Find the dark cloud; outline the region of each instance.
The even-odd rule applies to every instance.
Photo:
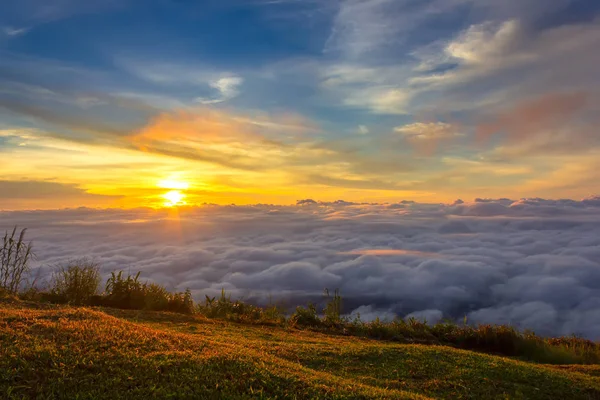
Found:
[[[106,196],[90,194],[75,185],[59,183],[60,182],[26,180],[22,181],[4,180],[0,180],[0,199],[28,199],[61,198],[72,196],[103,197],[116,197],[114,196]]]
[[[0,229],[6,229],[15,224],[28,227],[41,265],[49,265],[72,257],[89,256],[99,260],[104,274],[112,270],[141,271],[145,278],[179,291],[189,287],[199,300],[204,294],[217,295],[223,287],[234,296],[260,303],[272,298],[292,306],[311,300],[321,301],[324,288],[341,288],[346,313],[360,313],[363,318],[412,317],[434,322],[443,318],[466,319],[472,323],[510,323],[521,329],[533,329],[543,335],[579,334],[600,340],[600,205],[596,197],[579,201],[565,200],[524,199],[517,201],[488,199],[459,204],[423,204],[407,201],[391,204],[301,201],[297,206],[213,206],[182,208],[177,214],[167,211],[144,209],[123,210],[75,209],[56,211],[20,211],[0,213]]]
[[[124,135],[129,131],[130,127],[126,128],[117,127],[107,123],[95,116],[91,115],[86,115],[80,109],[77,114],[71,110],[67,111],[63,110],[51,109],[30,104],[21,103],[6,99],[0,99],[0,107],[11,112],[28,117],[32,117],[40,121],[46,122],[56,126],[66,128],[78,132],[84,132],[99,135],[114,135],[119,136]]]

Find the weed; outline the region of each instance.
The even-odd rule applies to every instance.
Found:
[[[15,226],[11,234],[7,230],[2,240],[2,244],[0,248],[0,288],[14,295],[18,293],[29,272],[29,261],[33,256],[31,243],[25,243],[26,228],[21,230],[20,234],[17,235],[17,227]]]
[[[84,305],[89,304],[91,297],[97,294],[99,285],[101,280],[99,270],[97,263],[85,258],[72,260],[63,265],[58,265],[54,267],[54,271],[52,277],[52,285],[50,292],[59,302],[63,302],[75,305]]]

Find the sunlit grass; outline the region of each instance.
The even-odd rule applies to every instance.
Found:
[[[247,398],[292,398],[355,399],[378,398],[399,399],[454,398],[493,399],[517,398],[526,399],[600,399],[600,384],[597,366],[548,366],[441,346],[401,344],[327,334],[287,328],[245,325],[200,316],[131,310],[74,308],[6,300],[0,306],[0,393],[7,399],[38,398],[103,398],[107,399],[178,398],[226,399]]]

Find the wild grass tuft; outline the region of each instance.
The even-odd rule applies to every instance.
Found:
[[[56,265],[52,275],[52,285],[50,291],[50,295],[55,302],[66,303],[74,305],[85,305],[90,304],[91,298],[97,294],[101,279],[98,264],[93,261],[85,258],[70,260],[66,264]]]
[[[21,230],[17,235],[17,226],[15,226],[11,233],[6,231],[0,247],[0,288],[9,293],[15,295],[22,289],[22,285],[25,281],[30,270],[29,262],[33,256],[32,248],[32,244],[25,241],[26,228]]]
[[[169,311],[190,314],[194,312],[194,303],[190,291],[172,293],[168,291],[162,286],[155,283],[141,282],[139,278],[140,272],[133,276],[129,274],[125,277],[123,271],[117,272],[112,272],[106,283],[105,292],[102,296],[94,299],[95,305],[100,305],[118,308],[129,309],[144,309],[158,311]]]
[[[285,321],[285,317],[281,309],[275,305],[271,304],[265,308],[246,303],[239,300],[232,301],[230,296],[222,289],[220,298],[205,296],[205,303],[196,305],[196,312],[210,318],[215,318],[224,319],[236,322],[256,324],[283,324]]]

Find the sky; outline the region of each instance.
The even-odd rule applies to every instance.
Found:
[[[391,202],[406,199],[428,202],[451,202],[458,198],[544,197],[580,199],[600,191],[600,77],[598,73],[600,33],[600,3],[592,0],[252,0],[191,1],[187,0],[2,0],[0,19],[0,209],[51,209],[69,207],[158,207],[177,204],[294,204],[298,199],[315,198],[322,201]]]

